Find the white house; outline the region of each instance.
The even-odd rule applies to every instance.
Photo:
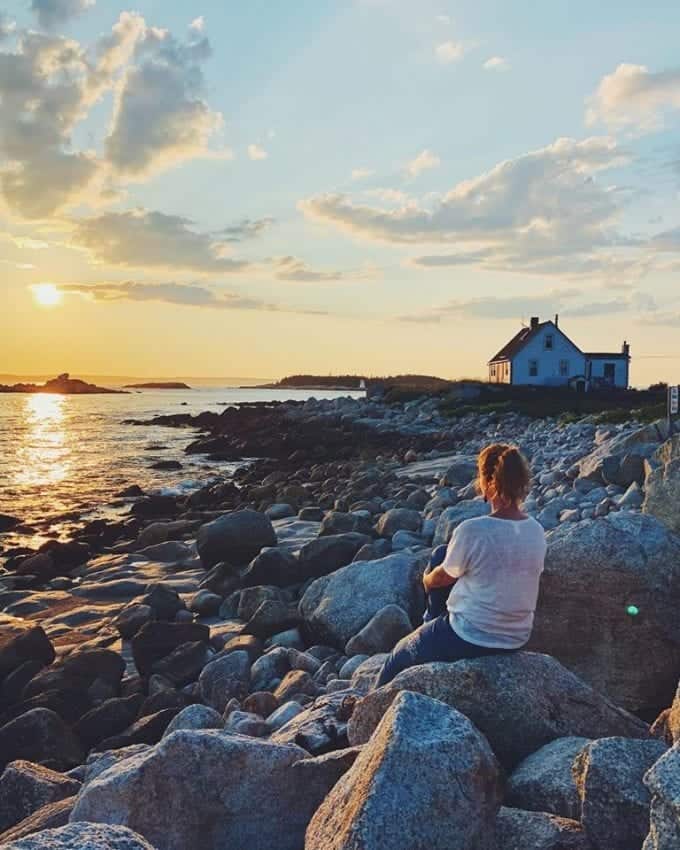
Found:
[[[538,317],[532,317],[529,327],[523,327],[488,363],[490,382],[517,385],[571,386],[580,391],[602,387],[629,387],[630,347],[625,340],[619,353],[585,353],[569,339],[559,327],[557,314],[554,321],[540,322]]]

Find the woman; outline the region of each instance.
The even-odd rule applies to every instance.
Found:
[[[434,550],[430,568],[422,578],[429,602],[423,625],[398,643],[386,661],[378,678],[377,686],[386,684],[405,668],[434,661],[451,661],[519,650],[528,640],[532,629],[540,576],[543,570],[546,545],[542,526],[522,511],[521,504],[530,489],[530,471],[526,460],[516,447],[495,443],[485,448],[478,457],[478,486],[485,500],[491,503],[491,513],[487,516],[466,520],[456,528],[447,547]]]

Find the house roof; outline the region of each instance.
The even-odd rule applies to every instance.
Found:
[[[630,355],[626,354],[622,352],[608,353],[594,352],[583,353],[585,357],[593,359],[630,359]]]
[[[538,324],[535,328],[528,327],[524,327],[488,362],[491,363],[504,360],[511,360],[538,332],[542,328],[553,322],[547,321]]]

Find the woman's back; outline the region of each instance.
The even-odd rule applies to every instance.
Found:
[[[458,578],[447,600],[451,625],[456,633],[465,640],[485,647],[514,648],[524,645],[530,636],[538,594],[540,576],[543,569],[546,546],[544,530],[535,519],[511,520],[488,516],[465,521],[454,532],[443,566],[450,575]]]

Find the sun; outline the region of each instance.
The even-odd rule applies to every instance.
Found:
[[[58,306],[61,302],[63,297],[62,292],[58,289],[56,285],[49,283],[36,284],[32,288],[32,292],[34,300],[39,306],[48,308]]]

